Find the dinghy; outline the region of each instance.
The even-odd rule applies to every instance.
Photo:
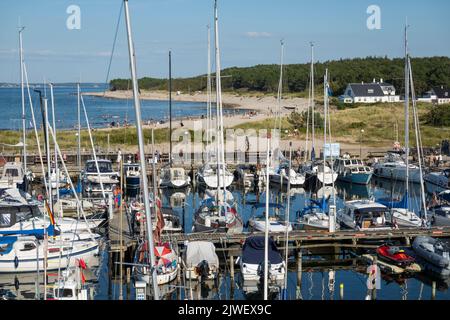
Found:
[[[437,239],[427,236],[419,236],[415,238],[412,246],[416,254],[425,262],[424,265],[425,270],[431,271],[431,272],[443,277],[446,277],[450,275],[450,258],[449,254],[450,250],[449,246],[445,243]]]

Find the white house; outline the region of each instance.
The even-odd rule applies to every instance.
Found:
[[[420,98],[419,97],[418,101],[425,102],[440,104],[445,104],[450,103],[450,89],[443,86],[436,86],[438,87],[434,87]]]
[[[400,97],[394,93],[396,93],[395,88],[393,85],[383,82],[383,78],[377,83],[374,78],[373,83],[352,83],[348,85],[343,95],[338,98],[345,103],[367,103],[390,102],[400,102]]]

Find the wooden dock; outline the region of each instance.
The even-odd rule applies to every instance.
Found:
[[[296,230],[289,232],[288,239],[298,244],[298,248],[305,247],[318,247],[340,245],[349,246],[357,246],[364,242],[396,240],[404,241],[405,245],[410,245],[415,237],[420,236],[426,236],[450,238],[450,227],[436,227],[428,229],[411,229],[407,228],[395,230],[381,231],[349,231],[343,230],[332,233],[327,231],[303,230]],[[173,242],[181,244],[185,241],[211,241],[216,244],[225,244],[229,245],[238,244],[242,245],[247,237],[257,235],[264,236],[264,233],[260,232],[255,233],[246,232],[237,234],[215,233],[167,234],[162,234],[162,241]],[[274,241],[279,242],[285,241],[285,233],[271,233],[270,235]]]
[[[131,230],[125,209],[124,208],[121,216],[120,210],[115,208],[113,212],[113,216],[112,219],[109,219],[108,228],[109,236],[110,252],[115,252],[126,251],[133,246],[134,242],[134,237]]]

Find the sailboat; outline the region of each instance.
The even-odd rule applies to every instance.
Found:
[[[316,159],[315,152],[315,103],[314,98],[315,94],[314,83],[314,46],[311,42],[311,60],[310,83],[310,101],[308,111],[307,127],[309,128],[309,115],[311,112],[311,122],[312,142],[310,155],[310,159],[300,166],[299,171],[304,174],[306,180],[309,185],[320,185],[325,186],[333,184],[337,180],[338,174],[333,169],[325,160],[321,161]],[[307,130],[306,150],[308,155],[308,141],[309,137]],[[324,128],[324,140],[326,140],[326,128]],[[325,144],[324,146],[324,159],[325,157]],[[328,116],[324,114],[325,118]]]
[[[414,115],[414,119],[416,130],[416,141],[417,145],[419,162],[418,175],[421,186],[421,194],[423,209],[426,210],[425,201],[425,193],[424,186],[421,163],[422,156],[421,153],[419,125],[417,115],[415,103],[415,98],[413,82],[412,71],[408,49],[407,26],[405,28],[405,157],[404,170],[405,192],[402,201],[397,202],[390,199],[380,199],[379,202],[385,205],[392,210],[392,219],[398,226],[407,227],[421,227],[423,223],[422,219],[413,211],[409,209],[409,185],[410,179],[409,150],[409,110],[410,88],[411,91]],[[424,216],[426,220],[426,211]]]
[[[168,166],[161,168],[160,186],[170,188],[184,188],[190,185],[190,178],[189,176],[182,167],[173,167],[172,162],[172,142],[171,138],[172,128],[172,86],[171,63],[171,51],[169,51],[169,118],[170,124],[169,135],[170,143],[169,162]]]
[[[289,182],[291,186],[302,186],[305,181],[305,176],[301,173],[291,169],[290,166],[289,161],[286,160],[279,149],[276,149],[274,153],[277,155],[280,160],[280,164],[273,168],[268,168],[269,172],[270,182],[271,182],[283,185],[287,185]],[[277,97],[277,109],[275,121],[275,130],[281,131],[281,104],[282,96],[283,74],[284,43],[282,40],[281,42],[280,74]]]
[[[310,199],[310,204],[301,211],[299,211],[297,220],[300,226],[301,226],[305,229],[321,229],[328,230],[330,226],[330,219],[328,215],[329,210],[328,203],[331,197],[332,197],[335,202],[335,194],[334,183],[336,174],[326,164],[326,159],[327,155],[324,148],[322,165],[317,167],[323,170],[316,170],[316,179],[322,177],[322,181],[326,181],[327,169],[330,169],[332,173],[331,182],[331,194],[325,195],[330,187],[326,185],[317,191],[317,195],[321,200]],[[327,146],[327,131],[329,127],[327,129],[327,120],[329,121],[328,115],[329,97],[328,68],[326,70],[324,80],[324,113],[325,117],[324,126],[324,146]]]
[[[215,35],[216,69],[216,126],[215,159],[213,159],[213,154],[212,150],[207,150],[207,161],[198,169],[197,176],[198,183],[203,185],[210,189],[227,188],[234,182],[234,175],[228,170],[225,161],[224,150],[223,115],[222,110],[220,56],[218,33],[218,18],[216,14],[215,19]],[[206,131],[207,137],[207,142],[210,142],[212,134],[213,121],[212,117],[211,90],[212,86],[211,82],[210,36],[209,27],[208,27],[208,68],[207,91],[208,102],[207,105],[207,127]]]

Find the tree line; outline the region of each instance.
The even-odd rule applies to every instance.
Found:
[[[391,59],[386,57],[367,57],[363,58],[343,59],[315,63],[315,77],[314,81],[319,95],[323,90],[323,75],[328,67],[330,78],[330,84],[334,97],[343,94],[348,83],[372,82],[374,78],[394,85],[398,94],[404,91],[404,58]],[[227,68],[222,71],[222,89],[226,91],[276,93],[278,87],[280,67],[274,63],[270,65],[258,65],[250,67],[235,67]],[[424,57],[422,58],[412,58],[411,62],[413,71],[415,90],[419,95],[438,85],[450,86],[450,57]],[[284,66],[283,93],[296,93],[308,91],[309,85],[310,63],[290,64]],[[173,91],[181,91],[186,93],[206,90],[207,81],[206,74],[187,78],[176,78],[172,80]],[[145,77],[138,80],[140,89],[151,90],[168,90],[168,79]],[[112,79],[110,83],[110,90],[125,90],[131,88],[130,79]]]

